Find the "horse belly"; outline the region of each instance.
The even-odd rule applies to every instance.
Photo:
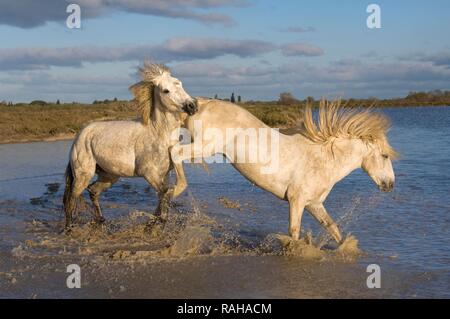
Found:
[[[95,158],[98,165],[105,171],[111,174],[119,176],[127,177],[131,177],[135,176],[135,156],[133,151],[123,152],[125,151],[115,150],[111,150],[108,152],[100,152],[95,154]]]
[[[288,181],[285,181],[280,174],[262,174],[261,170],[261,166],[258,164],[251,164],[233,163],[232,165],[246,178],[253,183],[264,190],[269,192],[282,199],[284,199],[287,191]]]

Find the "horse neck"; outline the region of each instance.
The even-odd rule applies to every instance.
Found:
[[[161,110],[160,105],[155,105],[152,116],[152,122],[153,126],[157,131],[161,132],[170,133],[177,128],[179,128],[181,124],[181,116],[175,113],[169,112],[165,112]]]
[[[365,143],[360,139],[336,138],[330,146],[331,157],[325,160],[330,164],[326,166],[328,166],[330,170],[329,174],[333,177],[336,182],[344,178],[356,169],[361,168],[363,158],[367,151],[367,147]]]

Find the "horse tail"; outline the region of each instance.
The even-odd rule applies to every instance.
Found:
[[[72,195],[73,189],[74,175],[73,177],[72,165],[70,161],[69,162],[66,168],[65,175],[65,189],[63,197],[63,205],[65,216],[66,224],[66,228],[70,226],[72,219],[72,212],[74,208],[74,200]]]

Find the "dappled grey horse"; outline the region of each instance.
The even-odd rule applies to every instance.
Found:
[[[77,200],[85,189],[88,189],[94,208],[94,217],[96,222],[100,223],[104,222],[99,202],[99,197],[102,192],[110,187],[121,177],[143,177],[158,193],[159,202],[156,215],[163,216],[167,213],[171,192],[168,186],[168,173],[173,166],[170,159],[169,148],[178,141],[171,139],[173,131],[180,127],[186,116],[194,114],[197,110],[196,101],[184,91],[181,81],[171,76],[169,69],[164,66],[146,62],[140,70],[140,74],[143,80],[130,88],[143,110],[143,120],[94,122],[83,128],[75,139],[70,152],[70,157],[66,172],[66,186],[63,200],[65,215],[65,228],[70,229],[72,222],[72,217],[77,205]],[[89,183],[96,173],[99,177],[90,186]]]

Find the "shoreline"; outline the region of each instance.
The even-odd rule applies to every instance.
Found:
[[[66,133],[68,134],[60,134],[55,136],[47,137],[37,137],[39,136],[27,138],[13,139],[2,140],[0,141],[0,145],[13,144],[23,144],[41,142],[51,142],[68,140],[72,140],[75,138],[76,134]]]
[[[48,137],[32,137],[28,138],[12,139],[4,140],[0,141],[0,145],[17,144],[23,144],[43,142],[47,142],[66,141],[72,140],[76,137],[76,133],[69,133],[65,134],[61,134],[56,136]],[[289,135],[295,134],[295,130],[296,126],[288,126],[284,127],[278,127],[279,131],[284,134]]]

